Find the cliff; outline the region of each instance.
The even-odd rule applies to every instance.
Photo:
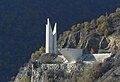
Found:
[[[58,48],[81,48],[83,49],[85,54],[94,53],[108,52],[112,52],[112,56],[108,58],[102,63],[95,65],[96,66],[88,69],[90,70],[84,71],[82,73],[83,74],[78,74],[79,72],[76,73],[75,69],[73,72],[73,73],[76,77],[75,78],[72,74],[67,76],[68,77],[63,76],[65,72],[64,71],[56,72],[57,74],[61,73],[59,74],[63,73],[63,75],[58,76],[57,79],[63,77],[61,81],[59,79],[59,82],[63,82],[63,78],[73,78],[73,79],[70,80],[73,82],[73,80],[74,78],[74,82],[118,82],[120,79],[120,41],[120,9],[118,8],[115,12],[108,15],[107,13],[104,15],[103,15],[96,19],[91,20],[91,21],[80,24],[73,25],[70,30],[63,32],[64,33],[60,35],[58,41]],[[24,77],[22,81],[23,82],[29,82],[32,73],[31,69],[32,70],[31,66],[32,64],[30,61],[28,64],[21,69],[16,78],[16,79]],[[32,60],[34,61],[41,56],[42,52],[44,52],[44,48],[40,48],[40,50],[33,53],[30,60]],[[49,57],[45,57],[48,58],[54,58],[51,56]],[[48,70],[50,73],[54,71],[52,71]],[[36,66],[40,66],[35,64],[34,64]],[[85,66],[84,66],[82,67],[87,67]],[[52,80],[54,78],[53,76]],[[47,54],[46,56],[48,56]],[[81,71],[80,72],[81,73]]]
[[[110,42],[111,42],[111,39],[113,41],[111,37],[115,36],[120,34],[120,12],[119,8],[115,11],[117,12],[111,13],[109,16],[106,12],[106,14],[101,16],[97,19],[94,19],[89,22],[85,22],[81,24],[79,24],[73,25],[71,29],[67,31],[63,32],[64,33],[60,35],[58,41],[58,47],[61,48],[66,48],[64,47],[73,48],[80,48],[84,49],[84,53],[96,53],[100,50],[111,50],[113,46],[112,45]]]

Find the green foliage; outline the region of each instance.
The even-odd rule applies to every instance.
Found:
[[[43,57],[42,56],[43,60],[49,61],[48,62],[52,60],[53,58],[54,57],[50,55],[52,54],[47,54],[47,55]]]
[[[100,21],[96,30],[96,32],[100,34],[101,35],[107,35],[107,30],[109,26],[108,20],[106,19],[104,19]]]
[[[58,41],[58,48],[61,48],[61,45],[59,44],[63,43],[64,44],[66,42],[71,31],[64,31],[66,32],[62,32],[64,33],[60,35]]]
[[[95,62],[92,67],[87,67],[86,71],[85,69],[82,75],[78,77],[78,81],[76,82],[93,82],[101,76],[101,70],[102,64],[98,62]]]
[[[40,47],[39,50],[41,53],[45,53],[45,49],[42,45],[41,49]]]
[[[119,17],[120,17],[120,9],[118,8],[117,8],[115,13],[112,14],[112,18]]]
[[[25,76],[21,78],[21,82],[30,82],[30,77],[26,76]]]
[[[34,53],[32,53],[31,58],[31,60],[37,60],[35,59],[39,58],[40,54]]]
[[[90,23],[88,22],[84,22],[84,28],[88,28],[90,25]]]
[[[34,60],[38,59],[41,55],[41,54],[45,52],[45,48],[44,47],[40,47],[42,48],[39,48],[39,51],[35,51],[35,53],[32,53],[31,58],[33,60]]]
[[[42,63],[54,63],[55,57],[53,54],[47,53],[48,54],[44,54],[40,56],[38,60]]]
[[[19,82],[30,82],[30,77],[28,76],[25,76],[21,77],[21,78]]]
[[[74,32],[77,31],[79,31],[82,27],[80,26],[82,25],[78,23],[78,24],[72,26],[70,30]]]

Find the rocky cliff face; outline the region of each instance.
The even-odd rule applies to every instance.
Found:
[[[101,16],[97,19],[93,19],[93,20],[89,22],[85,22],[81,24],[77,24],[72,26],[72,27],[69,31],[65,31],[62,35],[61,33],[59,40],[58,38],[58,44],[59,48],[66,48],[64,47],[73,48],[80,48],[84,49],[84,53],[97,53],[101,50],[106,51],[106,50],[112,52],[112,56],[111,57],[106,59],[104,63],[102,64],[103,66],[101,70],[102,75],[101,76],[100,75],[98,80],[95,81],[100,82],[118,82],[120,79],[120,10],[119,7],[116,11],[116,12],[109,14],[111,15],[106,14]]]
[[[111,52],[113,52],[111,57],[106,59],[104,63],[103,62],[104,67],[105,68],[101,71],[104,72],[103,76],[97,81],[100,82],[119,82],[120,78],[120,36],[114,36],[114,39],[113,37],[111,42],[114,42],[110,44],[112,45],[109,46],[112,46],[113,50],[112,48],[113,51]]]
[[[93,68],[86,72],[86,70],[81,76],[80,74],[76,75],[79,79],[76,81],[74,82],[118,82],[120,79],[120,10],[119,8],[113,13],[108,15],[108,14],[103,15],[101,16],[97,19],[93,19],[93,20],[89,22],[85,22],[81,24],[79,24],[73,25],[71,29],[67,31],[63,32],[64,33],[60,35],[58,41],[58,47],[61,48],[80,48],[84,49],[84,53],[97,53],[101,51],[101,49],[103,53],[105,51],[110,52],[108,51],[112,52],[112,56],[104,61],[104,63],[98,65],[100,66],[98,67],[95,66],[97,70],[94,70]],[[31,65],[30,63],[26,66],[24,66],[22,70],[21,69],[16,78],[17,79],[22,78],[22,81],[23,82],[24,79],[24,82],[29,82],[32,73],[31,69],[32,70],[30,66]],[[36,52],[32,54],[32,58],[35,59],[40,56],[40,54],[38,54],[42,52]],[[44,48],[41,48],[40,51],[45,51]],[[63,79],[62,77],[62,81],[58,80],[60,81],[58,82],[63,82],[64,77]],[[21,82],[21,81],[17,81],[17,82]],[[21,77],[24,76],[24,78]],[[49,58],[48,56],[47,58]],[[77,74],[76,72],[75,74]],[[85,78],[87,79],[84,79]]]
[[[64,47],[73,48],[80,48],[84,49],[84,53],[96,53],[101,49],[103,49],[110,50],[112,46],[109,46],[113,44],[111,44],[111,40],[113,36],[118,35],[120,34],[120,9],[117,9],[116,12],[113,13],[109,15],[107,14],[101,16],[97,19],[93,19],[93,20],[89,22],[85,22],[81,24],[79,24],[73,25],[71,29],[67,31],[63,32],[63,34],[61,34],[58,40],[58,47],[61,48],[66,48]]]

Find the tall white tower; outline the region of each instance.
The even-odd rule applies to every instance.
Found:
[[[53,53],[57,54],[57,23],[55,23],[53,31]]]
[[[46,53],[47,53],[51,52],[50,47],[50,33],[51,35],[50,31],[51,31],[49,19],[47,19],[46,30]]]
[[[51,25],[48,17],[46,27],[46,53],[52,53],[56,54],[57,52],[57,23],[55,23],[53,33],[52,30]]]

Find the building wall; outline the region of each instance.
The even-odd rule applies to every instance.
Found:
[[[111,53],[102,53],[100,54],[91,54],[95,57],[96,61],[105,61],[103,60],[111,56]]]
[[[77,59],[81,58],[83,50],[81,49],[77,49],[67,48],[63,48],[65,49],[60,49],[59,51],[69,62],[73,62],[79,60]]]

